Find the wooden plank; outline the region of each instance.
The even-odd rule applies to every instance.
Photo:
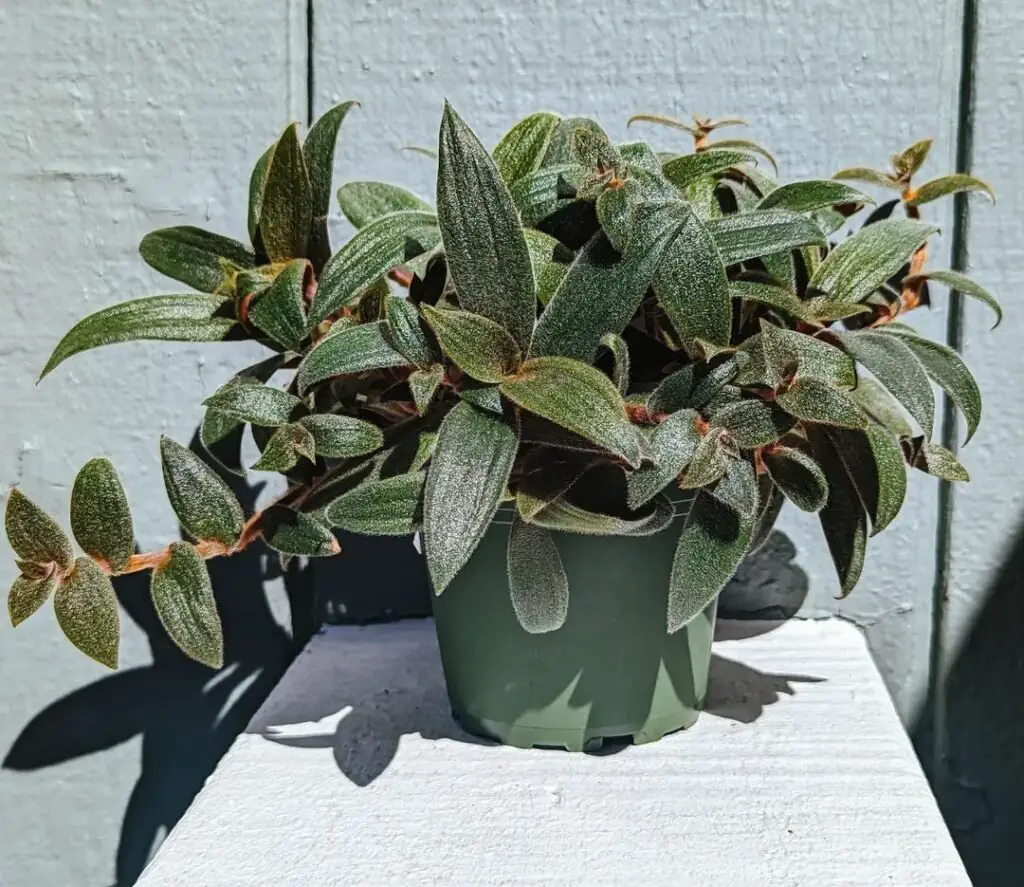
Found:
[[[375,178],[399,182],[430,198],[434,192],[431,160],[399,151],[402,145],[434,145],[443,100],[446,96],[490,145],[521,115],[542,108],[597,116],[615,138],[626,138],[625,120],[636,111],[737,113],[755,122],[750,133],[777,150],[786,177],[822,176],[854,163],[884,164],[891,153],[928,134],[936,139],[930,170],[951,168],[958,71],[960,0],[882,4],[818,3],[811,17],[806,5],[783,0],[718,0],[681,7],[670,0],[649,0],[625,5],[607,0],[560,4],[537,0],[494,6],[474,0],[439,5],[410,0],[349,5],[319,1],[315,18],[316,106],[319,112],[340,99],[359,98],[364,107],[346,123],[338,170],[343,179]],[[736,605],[758,608],[787,606],[810,590],[803,612],[816,617],[838,611],[864,627],[902,715],[913,713],[927,683],[937,488],[928,478],[914,478],[902,519],[873,544],[860,589],[840,607],[832,598],[838,588],[815,520],[789,512],[781,528],[789,537],[744,571],[745,582],[730,593]],[[627,135],[672,143],[671,133],[636,126]],[[929,334],[942,336],[944,314],[940,310],[919,321]],[[949,231],[948,212],[937,219]]]

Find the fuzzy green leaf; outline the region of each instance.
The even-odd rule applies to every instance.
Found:
[[[420,415],[424,414],[432,401],[445,375],[444,367],[440,364],[435,364],[425,369],[416,370],[409,375],[408,382],[417,410]],[[500,412],[500,397],[498,406]]]
[[[728,384],[736,378],[750,359],[746,353],[738,352],[718,362],[714,359],[699,367],[694,374],[692,387],[684,405],[696,408],[702,408],[708,403]]]
[[[890,175],[884,172],[870,168],[862,167],[851,167],[836,172],[831,178],[838,180],[849,180],[860,181],[886,188],[900,190],[902,185]]]
[[[327,517],[331,524],[352,532],[369,535],[409,535],[420,530],[423,520],[423,491],[426,474],[421,471],[365,482],[334,501],[327,509]]]
[[[118,603],[111,581],[91,558],[79,557],[61,581],[54,596],[54,610],[59,626],[67,638],[81,651],[98,662],[112,669],[117,668],[120,633]]]
[[[257,242],[262,243],[258,228],[262,206],[267,174],[277,143],[275,142],[260,157],[254,167],[250,179],[249,188],[247,221],[250,241],[255,247]]]
[[[86,463],[77,475],[72,492],[70,507],[71,526],[76,541],[88,555],[116,572],[122,569],[134,552],[135,541],[132,517],[126,495],[113,465],[107,458],[95,458]]]
[[[621,394],[625,396],[629,388],[630,380],[630,358],[627,344],[619,334],[609,333],[601,338],[601,345],[609,350],[612,355],[613,361],[612,379]]]
[[[299,367],[297,375],[300,392],[304,394],[313,385],[331,377],[390,367],[408,365],[406,358],[391,347],[384,336],[382,321],[345,327],[338,332],[328,335],[309,351]]]
[[[781,209],[757,210],[708,220],[707,227],[724,263],[728,266],[808,245],[824,245],[825,239],[819,227],[810,219],[802,215]]]
[[[848,392],[838,389],[819,379],[809,378],[797,378],[787,390],[777,395],[776,402],[790,414],[805,420],[843,427],[860,428],[866,426],[867,418]]]
[[[315,326],[340,309],[354,301],[359,295],[395,267],[432,249],[441,240],[436,217],[430,211],[408,210],[392,213],[379,217],[358,231],[325,265],[318,282],[317,291],[309,310],[309,324]]]
[[[724,407],[716,412],[713,417],[713,425],[727,432],[736,445],[745,449],[752,449],[774,442],[791,429],[795,423],[793,418],[774,405],[759,399],[755,398],[742,400]]]
[[[588,439],[623,458],[633,466],[638,466],[642,457],[639,434],[628,418],[621,394],[609,378],[592,366],[564,357],[538,357],[524,363],[515,379],[500,384],[501,392],[519,406]]]
[[[200,294],[180,294],[155,296],[117,304],[93,313],[77,323],[58,343],[40,375],[40,380],[68,358],[81,352],[106,345],[139,340],[211,342],[224,340],[236,323],[232,302],[216,296]]]
[[[302,418],[298,422],[312,434],[315,444],[315,454],[331,458],[338,458],[362,455],[373,452],[383,446],[383,437],[379,428],[371,423],[351,416],[328,414],[314,414]]]
[[[154,608],[165,630],[174,643],[189,657],[213,669],[220,669],[223,665],[223,632],[206,563],[191,544],[181,541],[170,544],[168,558],[153,570],[150,591]]]
[[[561,283],[575,257],[574,253],[553,237],[535,229],[528,228],[523,231],[530,254],[538,300],[546,306]]]
[[[546,165],[516,182],[510,189],[511,198],[519,213],[523,225],[530,226],[535,225],[557,209],[566,205],[574,199],[580,187],[586,181],[587,171],[576,163],[562,163],[557,165]]]
[[[673,560],[668,600],[667,627],[670,633],[678,631],[700,614],[717,596],[735,572],[749,548],[758,498],[757,480],[751,465],[743,460],[731,460],[727,475],[721,480],[713,493],[703,489],[698,492],[685,522]]]
[[[433,209],[428,203],[409,191],[399,186],[386,183],[370,181],[357,181],[344,184],[337,192],[337,197],[342,213],[355,228],[360,229],[376,221],[382,216],[401,211],[417,211],[425,213],[433,213]]]
[[[757,517],[755,521],[748,553],[752,554],[761,548],[767,540],[776,523],[778,516],[785,501],[785,495],[777,488],[766,473],[759,477],[759,505]]]
[[[801,510],[808,512],[819,512],[825,505],[828,495],[828,484],[822,469],[812,457],[799,449],[779,445],[763,453],[763,461],[771,479],[778,489]]]
[[[908,178],[918,171],[924,163],[932,145],[932,139],[928,138],[917,142],[893,157],[893,166],[896,172],[901,176]]]
[[[516,505],[519,515],[528,522],[546,506],[561,496],[593,466],[593,460],[584,454],[562,452],[545,447],[538,447],[529,451],[521,464],[516,492]]]
[[[312,275],[312,268],[305,259],[297,259],[287,264],[270,285],[253,299],[248,316],[251,323],[287,349],[299,351],[307,333],[307,323],[305,314],[304,291]]]
[[[260,459],[251,466],[253,470],[286,473],[296,466],[300,457],[304,457],[311,462],[315,461],[316,455],[315,439],[312,432],[300,423],[289,423],[276,428],[263,447]]]
[[[494,162],[504,182],[509,186],[538,169],[551,141],[552,135],[560,120],[558,115],[548,112],[537,112],[519,121],[504,135],[493,151]]]
[[[167,437],[161,437],[160,444],[163,477],[169,500],[183,528],[192,536],[200,541],[215,540],[227,546],[233,546],[240,537],[244,520],[242,507],[229,487],[199,456]]]
[[[233,275],[239,270],[255,267],[255,257],[251,250],[238,241],[191,226],[179,226],[152,231],[140,241],[139,252],[145,262],[159,272],[204,293],[224,292],[232,286]]]
[[[814,378],[842,388],[853,388],[857,381],[855,365],[849,355],[825,341],[793,330],[783,329],[762,319],[761,324],[761,342],[765,357],[767,378],[773,387],[777,387],[793,372],[800,378]]]
[[[690,154],[677,156],[665,163],[662,168],[664,176],[674,185],[679,188],[684,188],[701,178],[711,175],[737,165],[751,162],[752,158],[748,152],[725,149],[708,149]]]
[[[479,408],[497,415],[503,415],[504,408],[499,387],[495,385],[488,385],[477,383],[470,378],[464,380],[458,394],[461,399]]]
[[[964,466],[959,462],[951,451],[942,446],[928,441],[922,435],[914,438],[902,438],[901,445],[906,462],[918,470],[951,482],[966,482],[970,480],[969,474]]]
[[[865,330],[840,334],[840,339],[849,353],[872,373],[878,381],[888,389],[918,423],[928,438],[933,433],[935,399],[927,373],[911,349],[898,337]]]
[[[384,323],[382,329],[382,334],[389,345],[396,351],[404,356],[410,363],[422,368],[428,367],[435,362],[437,356],[422,328],[420,316],[415,305],[405,298],[389,295],[385,300]]]
[[[680,474],[689,464],[702,438],[696,427],[697,412],[690,409],[682,409],[671,414],[666,420],[649,431],[647,436],[653,462],[642,466],[627,476],[627,506],[634,510],[649,502]]]
[[[1002,309],[997,300],[984,288],[967,276],[951,270],[933,270],[905,278],[904,284],[912,284],[924,280],[935,281],[947,287],[984,303],[996,314],[996,320],[992,328],[998,327],[1003,317]]]
[[[667,527],[674,517],[674,506],[666,496],[659,496],[636,516],[611,515],[583,508],[562,496],[551,501],[531,518],[531,523],[551,530],[586,535],[617,536],[647,536],[660,532]]]
[[[765,159],[770,163],[777,175],[778,169],[777,160],[773,154],[757,142],[747,139],[732,138],[728,139],[717,139],[715,142],[708,144],[707,149],[721,150],[722,149],[738,149],[748,153],[757,155]]]
[[[424,493],[424,541],[427,564],[436,594],[441,594],[472,554],[490,523],[505,492],[518,445],[518,431],[502,418],[480,410],[467,403],[460,403],[445,418],[440,427],[437,444],[429,466]]]
[[[337,540],[329,528],[309,515],[281,506],[272,506],[266,513],[264,521],[263,537],[269,547],[287,555],[314,557],[328,557],[339,553],[341,549]]]
[[[54,563],[63,570],[69,569],[74,559],[72,545],[67,536],[56,522],[17,488],[11,488],[6,506],[5,525],[9,544],[19,559],[34,564],[44,565]]]
[[[542,527],[528,523],[515,516],[510,528],[507,552],[507,566],[511,601],[520,626],[531,635],[555,631],[564,624],[568,612],[569,594],[568,582],[558,550],[549,531]]]
[[[871,295],[877,288],[900,270],[918,248],[940,229],[912,219],[885,219],[862,228],[828,254],[811,277],[808,287],[833,301],[844,302],[859,302]]]
[[[810,180],[790,183],[777,188],[759,202],[758,209],[762,210],[777,208],[799,213],[811,212],[832,207],[839,204],[874,205],[875,201],[855,188],[833,180]]]
[[[661,162],[656,153],[646,142],[639,141],[620,144],[616,148],[622,160],[626,165],[628,173],[636,173],[641,170],[662,177]]]
[[[40,578],[35,578],[23,575],[19,575],[11,586],[8,596],[8,611],[11,623],[15,627],[39,610],[46,602],[57,586],[57,577],[51,572]]]
[[[438,221],[441,229],[449,271],[463,309],[488,318],[503,327],[525,351],[533,332],[536,298],[532,267],[516,208],[498,169],[474,133],[446,102],[440,133],[437,190]]]
[[[723,439],[723,432],[719,429],[710,429],[699,441],[680,484],[682,489],[698,489],[714,483],[724,475],[734,457],[727,452]]]
[[[487,383],[498,383],[512,375],[522,362],[522,353],[512,336],[499,324],[483,316],[466,311],[434,308],[423,304],[421,311],[436,335],[443,351],[467,374],[480,381]]]
[[[962,192],[983,192],[994,204],[995,200],[995,193],[989,185],[979,178],[965,174],[953,174],[940,177],[926,182],[913,191],[912,195],[906,201],[909,206],[920,206],[949,195]]]
[[[776,285],[747,281],[734,281],[729,283],[729,293],[731,298],[755,302],[783,311],[801,320],[810,321],[816,320],[808,309],[808,304],[800,299],[790,290]]]
[[[352,101],[347,101],[335,106],[321,116],[312,126],[303,144],[302,153],[310,184],[311,206],[311,226],[308,254],[320,268],[330,255],[330,247],[327,224],[330,207],[335,151],[338,133],[343,121],[350,109],[359,103]]]
[[[259,227],[263,245],[270,259],[277,262],[305,256],[313,217],[313,198],[310,177],[299,141],[296,124],[291,124],[285,131],[278,142],[270,161],[261,203]]]
[[[896,438],[886,430],[869,425],[863,430],[829,428],[827,433],[846,468],[851,480],[872,523],[872,537],[887,527],[900,511],[905,497],[907,485],[906,472],[902,450]]]
[[[691,363],[665,377],[648,397],[646,405],[648,410],[653,413],[664,412],[674,413],[688,404],[694,381],[696,364]]]
[[[289,421],[302,402],[298,397],[284,390],[264,384],[257,379],[244,376],[235,376],[203,402],[204,406],[252,424],[265,427],[277,427]]]
[[[850,395],[871,419],[897,436],[909,436],[913,433],[910,425],[900,407],[885,388],[878,382],[871,378],[861,377],[856,388],[850,391]]]

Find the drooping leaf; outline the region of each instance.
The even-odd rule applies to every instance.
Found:
[[[216,293],[225,291],[231,287],[233,274],[239,270],[255,267],[255,257],[251,250],[238,241],[191,226],[177,226],[153,231],[143,237],[139,247],[140,255],[146,263],[159,272],[204,293]]]
[[[446,102],[440,133],[437,198],[438,216],[449,270],[463,309],[486,317],[504,327],[524,351],[528,346],[533,332],[536,298],[532,267],[529,253],[514,203],[497,167],[475,134]]]
[[[264,187],[260,213],[259,229],[263,245],[270,259],[275,262],[304,257],[310,235],[313,212],[313,198],[310,177],[299,141],[296,124],[291,124],[280,138],[271,158]]]
[[[134,552],[135,540],[132,517],[125,493],[113,464],[107,458],[95,458],[86,463],[76,477],[71,496],[70,511],[71,525],[74,537],[85,553],[114,572],[120,572]]]
[[[808,309],[808,304],[797,297],[791,290],[776,285],[750,281],[731,281],[729,285],[729,294],[731,298],[751,301],[781,310],[801,320],[814,322],[815,318]]]
[[[511,601],[519,623],[526,632],[533,634],[545,633],[556,630],[564,624],[568,610],[569,586],[559,553],[549,531],[538,525],[527,523],[516,515],[510,528],[507,552],[507,566]]]
[[[154,608],[166,632],[178,647],[191,658],[213,669],[220,669],[223,665],[223,633],[210,579],[205,562],[192,545],[187,542],[180,541],[170,544],[168,558],[153,570],[150,588]]]
[[[759,490],[759,504],[757,516],[753,528],[748,554],[752,554],[759,550],[768,539],[776,523],[778,516],[785,501],[785,497],[781,490],[773,483],[769,475],[766,473],[759,476],[758,484]]]
[[[694,126],[669,115],[642,113],[632,115],[627,121],[627,126],[631,126],[634,122],[646,122],[668,127],[673,129],[677,129],[694,135],[698,132]]]
[[[819,227],[810,219],[800,214],[781,209],[758,210],[730,215],[708,221],[707,228],[724,262],[728,266],[808,245],[824,245],[825,239]]]
[[[160,441],[162,471],[169,501],[183,528],[199,541],[216,540],[229,547],[235,544],[241,535],[244,519],[242,507],[227,484],[196,454],[164,435]]]
[[[204,406],[252,424],[267,427],[277,427],[289,421],[302,402],[298,397],[284,390],[264,384],[255,378],[243,376],[235,376],[203,402]]]
[[[619,391],[624,397],[627,392],[630,382],[630,360],[628,346],[624,339],[619,335],[614,333],[607,333],[601,340],[601,345],[609,350],[612,355],[613,363],[612,379]]]
[[[1002,320],[1003,314],[1002,309],[997,300],[984,288],[967,276],[951,270],[933,270],[905,278],[904,284],[914,284],[924,280],[934,281],[944,285],[951,290],[955,290],[961,293],[984,303],[996,314],[996,321],[992,328],[996,328]]]
[[[665,163],[662,168],[664,176],[674,185],[679,188],[684,188],[703,177],[717,173],[736,165],[750,163],[752,159],[748,152],[726,149],[709,149],[690,154],[680,155]]]
[[[236,324],[231,301],[215,296],[199,294],[181,294],[156,296],[120,303],[93,313],[77,323],[59,342],[40,375],[40,380],[68,358],[78,353],[105,345],[142,340],[201,342],[222,341]]]
[[[357,298],[360,294],[395,267],[432,249],[441,240],[436,217],[429,211],[407,210],[390,213],[374,220],[361,229],[334,254],[324,267],[318,282],[317,291],[309,310],[309,323],[314,326]]]
[[[445,375],[444,367],[440,364],[435,364],[425,369],[413,371],[407,380],[418,412],[422,415],[426,412]]]
[[[593,460],[587,455],[542,447],[536,447],[528,451],[521,463],[516,492],[516,509],[523,519],[529,521],[548,504],[561,496],[593,466]]]
[[[812,457],[798,448],[778,446],[765,451],[763,455],[764,464],[773,483],[800,509],[807,512],[816,512],[824,508],[828,495],[828,484],[822,469]]]
[[[410,363],[422,368],[431,366],[438,357],[423,330],[417,308],[407,299],[389,295],[385,300],[385,313],[382,333],[387,343],[396,351],[404,356]]]
[[[327,557],[340,553],[340,545],[329,527],[307,514],[282,506],[273,506],[265,512],[262,534],[268,546],[281,553],[297,556],[318,557]]]
[[[766,159],[772,166],[775,172],[778,173],[778,165],[775,156],[763,146],[756,142],[748,139],[730,138],[732,139],[718,139],[714,142],[709,144],[705,150],[737,149]]]
[[[54,520],[19,490],[16,486],[9,492],[5,516],[5,526],[9,544],[19,559],[34,564],[45,565],[55,562],[61,570],[69,569],[74,559],[72,545],[66,534]]]
[[[354,181],[343,184],[336,194],[342,213],[355,228],[360,229],[376,221],[382,216],[401,211],[416,211],[426,213],[433,213],[433,209],[428,203],[409,191],[399,186],[387,183],[370,181]]]
[[[615,385],[596,368],[570,358],[552,356],[535,358],[524,363],[516,377],[501,384],[501,392],[519,406],[590,440],[623,458],[635,468],[642,458],[639,434],[628,418],[622,397]]]
[[[315,438],[310,430],[300,423],[287,423],[275,429],[263,447],[260,458],[251,466],[253,470],[284,473],[289,471],[296,466],[300,457],[304,457],[311,462],[316,458]]]
[[[350,109],[359,103],[352,101],[346,101],[335,106],[325,113],[313,124],[302,146],[302,151],[310,185],[311,207],[311,227],[308,253],[318,268],[330,257],[330,247],[327,224],[330,207],[335,151],[338,133],[343,121]]]
[[[875,201],[855,188],[833,180],[807,180],[782,185],[763,198],[757,206],[761,210],[777,208],[799,213],[811,212],[841,204],[874,204]]]
[[[467,374],[480,381],[487,383],[498,383],[515,373],[522,360],[522,354],[515,340],[502,326],[484,316],[461,310],[440,310],[424,304],[421,311],[436,335],[443,351]]]
[[[300,392],[304,394],[313,385],[331,377],[390,367],[408,365],[406,358],[392,347],[383,335],[383,322],[376,322],[349,326],[327,336],[311,349],[299,366],[297,375]]]
[[[713,492],[703,489],[698,491],[683,528],[673,561],[668,600],[667,627],[670,633],[678,631],[700,614],[716,597],[735,572],[749,548],[758,499],[758,486],[753,467],[744,460],[731,460],[728,471]]]
[[[713,425],[727,432],[736,445],[745,449],[752,449],[774,442],[793,427],[795,420],[779,408],[772,404],[757,398],[741,400],[724,407],[713,415]]]
[[[383,446],[383,437],[379,428],[371,423],[351,416],[331,414],[314,414],[301,418],[298,422],[312,434],[315,444],[315,452],[319,455],[332,458],[356,456],[373,452]]]
[[[110,580],[97,564],[88,557],[79,557],[61,580],[54,595],[54,611],[60,628],[71,643],[88,656],[111,669],[117,668],[120,631],[117,599]]]
[[[649,431],[647,436],[652,459],[651,463],[643,465],[627,476],[627,506],[636,510],[651,500],[679,475],[689,464],[702,438],[696,427],[697,413],[690,409],[680,409]]]
[[[300,351],[307,332],[304,297],[305,288],[312,275],[312,268],[306,260],[298,259],[288,263],[266,289],[253,298],[248,316],[252,324],[284,347],[293,351]]]
[[[762,319],[761,324],[761,342],[765,357],[768,380],[773,387],[779,386],[786,378],[794,373],[800,378],[814,378],[842,388],[852,388],[856,385],[857,377],[853,360],[841,350],[821,339],[792,330],[781,328]]]
[[[510,186],[515,182],[537,170],[548,148],[554,131],[560,120],[558,115],[548,112],[537,112],[519,121],[504,135],[493,151],[494,162],[506,185]]]
[[[387,478],[367,481],[334,501],[327,509],[327,518],[331,524],[352,532],[370,535],[409,535],[420,530],[423,520],[423,491],[426,474],[420,470]]]
[[[833,387],[826,382],[812,377],[802,378],[798,377],[786,391],[777,394],[776,401],[784,410],[799,418],[814,422],[843,427],[856,428],[864,427],[867,421],[866,417],[850,394],[844,390]]]
[[[249,188],[247,221],[250,240],[254,247],[262,250],[262,240],[259,234],[258,227],[267,175],[277,143],[275,141],[260,157],[254,167],[250,179]]]
[[[899,190],[902,186],[896,179],[886,173],[871,168],[861,167],[851,167],[836,172],[831,178],[838,180],[849,180],[860,181],[886,188]]]
[[[876,377],[907,410],[918,423],[927,436],[931,437],[934,420],[934,394],[927,374],[912,350],[898,337],[865,330],[840,334],[840,338],[847,351]]]
[[[480,410],[467,403],[459,403],[445,418],[440,427],[437,444],[430,462],[424,493],[424,523],[423,532],[427,564],[436,594],[440,595],[473,553],[496,512],[506,488],[518,445],[518,431],[501,417]]]
[[[832,428],[827,431],[871,520],[872,526],[871,536],[876,535],[888,526],[900,511],[906,494],[907,482],[903,454],[897,439],[886,430],[870,425],[863,430],[856,430]]]
[[[940,177],[926,182],[913,191],[906,199],[906,203],[910,206],[920,206],[949,195],[961,192],[983,192],[994,204],[995,200],[995,194],[992,188],[982,180],[974,176],[965,174],[953,174]]]
[[[30,577],[25,575],[19,575],[11,586],[8,596],[8,611],[11,624],[15,627],[39,610],[46,602],[57,586],[57,578],[53,571],[39,578]]]
[[[635,516],[610,515],[584,508],[561,496],[551,501],[531,518],[531,523],[546,529],[585,535],[620,536],[647,536],[663,531],[674,518],[674,506],[666,496],[658,496]]]
[[[918,248],[940,229],[912,219],[884,219],[861,229],[829,253],[818,267],[809,282],[808,287],[833,301],[844,302],[859,302],[871,295],[877,288],[900,270]]]
[[[908,178],[918,171],[925,161],[932,145],[932,139],[928,138],[917,142],[893,157],[893,166],[895,170],[901,177]]]
[[[897,403],[883,386],[872,378],[862,377],[858,381],[857,387],[848,393],[871,419],[897,436],[910,436],[912,432],[911,426]]]
[[[907,464],[923,472],[950,482],[966,482],[970,480],[969,473],[952,452],[941,445],[930,442],[922,436],[901,439],[901,448]]]
[[[533,269],[537,298],[542,305],[547,305],[554,293],[560,285],[575,257],[574,253],[553,237],[535,229],[529,228],[523,230],[529,252]]]

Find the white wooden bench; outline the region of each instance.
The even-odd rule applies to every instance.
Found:
[[[327,629],[309,644],[227,755],[138,882],[141,887],[306,887],[396,885],[604,885],[760,887],[970,887],[968,880],[914,753],[858,630],[844,621],[720,622],[707,710],[695,727],[649,745],[608,750],[598,755],[508,748],[476,740],[462,732],[449,715],[433,627],[429,621]]]

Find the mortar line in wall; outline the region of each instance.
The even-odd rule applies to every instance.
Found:
[[[314,57],[314,0],[307,0],[306,7],[306,107],[307,127],[311,127],[314,121],[315,88]]]
[[[944,642],[949,608],[949,590],[955,491],[952,483],[941,480],[938,495],[935,584],[933,589],[929,665],[928,708],[931,724],[931,769],[934,783],[944,782],[949,769],[946,680],[948,673],[948,651]],[[977,55],[978,8],[981,0],[962,0],[960,75],[957,103],[955,168],[957,173],[970,173],[973,161],[975,94],[975,72]],[[966,272],[968,263],[968,238],[970,222],[970,205],[966,192],[954,195],[951,253],[951,266],[955,271]],[[945,335],[947,343],[959,353],[963,348],[964,302],[961,293],[951,290]],[[940,437],[943,445],[956,454],[958,448],[958,420],[955,404],[944,394]]]

